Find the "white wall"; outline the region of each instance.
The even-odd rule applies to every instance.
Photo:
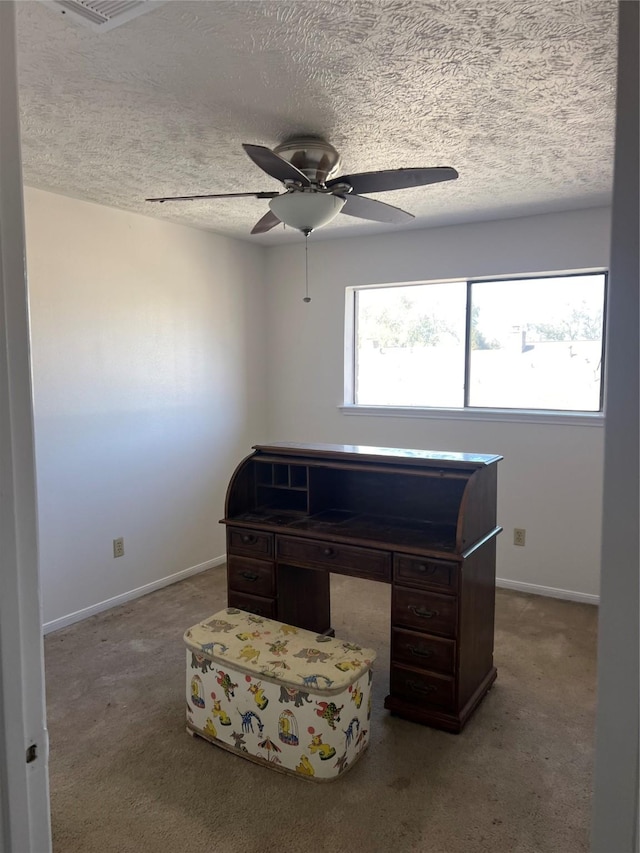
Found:
[[[223,556],[225,531],[217,522],[222,516],[226,486],[235,465],[263,435],[264,399],[264,324],[263,249],[204,232],[27,188],[25,197],[28,275],[31,313],[41,576],[45,623],[65,624],[65,617]],[[111,540],[124,536],[125,556],[114,560]]]
[[[309,241],[310,304],[304,304],[304,241],[268,250],[267,273],[269,322],[268,355],[268,432],[270,440],[316,441],[499,453],[505,457],[499,468],[498,521],[506,530],[498,539],[498,577],[534,592],[540,587],[569,591],[586,600],[599,594],[599,576],[603,449],[603,428],[594,427],[344,415],[336,407],[343,402],[344,373],[343,358],[345,287],[356,285],[607,268],[609,256],[610,209],[588,210],[368,237]],[[526,547],[513,546],[511,532],[515,526],[527,529]]]
[[[99,606],[224,556],[224,530],[219,524],[229,474],[253,443],[268,440],[309,440],[502,453],[499,474],[499,521],[508,531],[515,526],[527,528],[527,547],[515,548],[506,532],[499,538],[498,575],[507,580],[594,596],[598,593],[602,477],[603,431],[599,428],[348,416],[337,410],[343,396],[344,289],[346,285],[605,267],[608,259],[609,210],[594,210],[371,237],[309,242],[311,305],[304,304],[304,243],[270,249],[27,188],[26,193],[27,250],[32,332],[41,573],[45,624],[58,628],[71,614],[87,615]],[[125,537],[125,557],[113,559],[112,539]]]

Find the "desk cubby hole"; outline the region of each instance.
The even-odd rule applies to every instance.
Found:
[[[254,467],[255,475],[255,480],[256,486],[271,486],[273,483],[273,464],[269,463],[256,463]]]
[[[308,489],[308,470],[306,466],[298,465],[289,465],[289,478],[290,486],[293,488]]]
[[[308,470],[306,465],[295,465],[284,463],[264,463],[260,462],[255,465],[255,480],[257,486],[266,486],[276,488],[302,490],[307,490],[308,486]]]
[[[273,464],[273,486],[287,487],[290,485],[289,480],[289,466],[285,464]]]
[[[276,512],[294,512],[304,514],[308,513],[308,471],[306,465],[300,465],[276,462],[259,462],[255,466],[256,505],[265,510]]]
[[[257,506],[261,511],[270,513],[287,512],[292,512],[304,514],[308,512],[307,492],[300,490],[293,490],[270,486],[259,486],[257,490]]]

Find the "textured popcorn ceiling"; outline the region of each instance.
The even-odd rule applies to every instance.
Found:
[[[433,0],[325,0],[213,2],[172,1],[110,32],[95,34],[36,2],[18,2],[18,38],[25,183],[100,203],[267,244],[300,239],[301,235],[280,227],[260,237],[249,237],[251,227],[267,209],[267,200],[244,199],[152,205],[143,201],[147,196],[274,190],[282,186],[259,170],[242,151],[242,141],[273,147],[293,134],[319,134],[332,143],[343,157],[339,173],[417,166],[451,165],[461,173],[457,182],[372,196],[416,214],[413,228],[607,204],[610,200],[615,102],[616,10],[615,0]],[[395,227],[341,216],[316,234],[330,237],[399,230]]]

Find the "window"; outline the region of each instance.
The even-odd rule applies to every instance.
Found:
[[[347,345],[352,354],[352,375],[347,377],[350,403],[362,406],[469,409],[476,408],[584,412],[602,412],[603,341],[606,273],[585,274],[503,280],[476,280],[349,289],[348,310],[353,322]]]

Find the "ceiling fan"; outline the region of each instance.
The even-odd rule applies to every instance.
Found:
[[[284,184],[285,192],[247,192],[151,198],[145,200],[151,202],[185,201],[206,199],[252,197],[269,200],[269,210],[253,227],[251,234],[265,233],[282,222],[308,235],[311,231],[328,223],[340,213],[363,219],[388,223],[401,224],[414,218],[412,214],[383,202],[363,197],[363,194],[383,192],[426,185],[456,179],[459,173],[452,167],[406,168],[358,173],[330,178],[339,166],[340,156],[333,146],[319,138],[303,137],[292,139],[279,145],[273,150],[261,145],[243,144],[243,148],[252,161],[266,173]]]

